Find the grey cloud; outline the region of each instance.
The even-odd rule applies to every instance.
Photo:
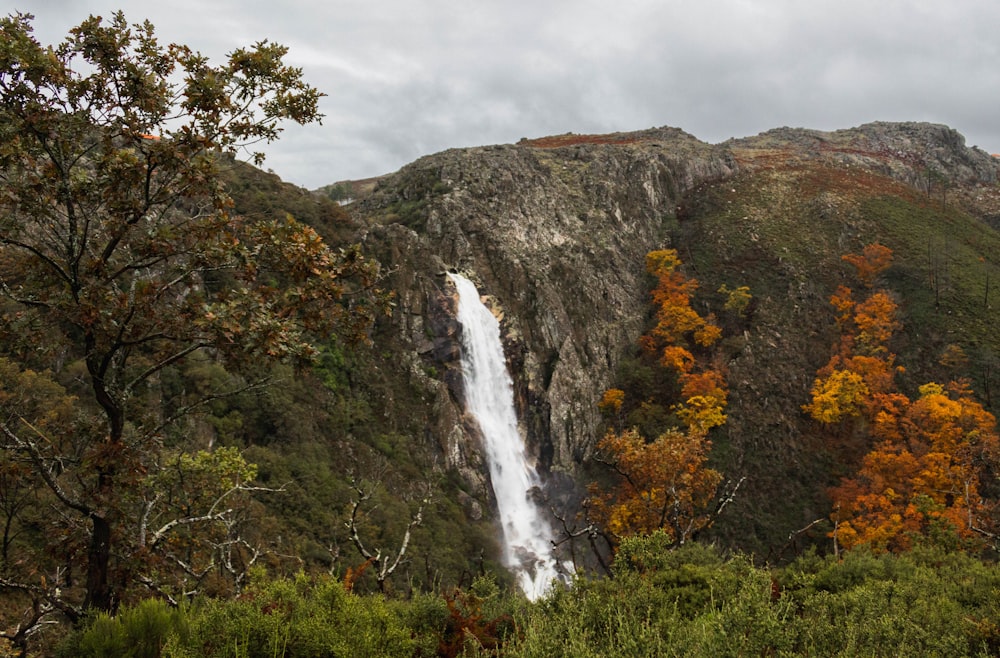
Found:
[[[327,93],[324,126],[290,127],[281,141],[269,147],[268,165],[286,179],[307,187],[390,172],[422,155],[451,147],[503,142],[555,133],[627,131],[662,125],[676,126],[714,143],[784,125],[826,129],[845,128],[870,120],[930,120],[949,124],[984,149],[1000,151],[1000,125],[994,118],[1000,95],[998,71],[1000,4],[987,0],[970,0],[948,3],[852,0],[707,0],[703,2],[640,0],[612,4],[593,0],[485,0],[473,3],[450,0],[299,0],[281,3],[261,0],[180,1],[157,3],[119,0],[130,20],[151,19],[163,40],[187,43],[213,58],[264,37],[290,46],[290,61],[304,69],[307,79]],[[51,42],[89,13],[109,13],[102,1],[55,2],[33,0],[25,9],[38,15],[39,39]]]

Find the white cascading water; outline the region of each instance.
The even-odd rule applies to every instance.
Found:
[[[462,327],[462,364],[468,410],[477,421],[482,434],[502,528],[505,565],[514,573],[521,588],[530,599],[537,599],[545,593],[559,575],[558,565],[552,554],[552,528],[529,493],[540,484],[536,470],[527,457],[524,442],[518,430],[516,413],[514,408],[512,381],[506,367],[498,320],[482,302],[474,284],[460,275],[449,274],[458,291],[458,320]]]

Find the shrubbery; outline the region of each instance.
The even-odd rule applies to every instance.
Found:
[[[781,569],[762,568],[745,556],[724,556],[712,548],[692,543],[675,550],[665,550],[671,539],[658,533],[649,537],[627,539],[620,547],[613,579],[583,578],[534,604],[501,589],[489,578],[477,580],[469,590],[438,595],[420,594],[403,601],[347,592],[339,581],[329,578],[260,579],[236,600],[201,600],[176,610],[154,600],[121,611],[115,618],[99,614],[62,644],[60,656],[192,656],[501,656],[521,658],[563,656],[578,658],[605,656],[853,656],[857,655],[988,656],[1000,652],[1000,569],[965,554],[920,547],[905,555],[875,555],[856,549],[839,558],[808,555]]]
[[[63,644],[60,655],[78,657],[160,656],[174,658],[217,657],[221,658],[284,657],[406,657],[418,655],[432,655],[438,640],[437,631],[447,615],[445,606],[419,598],[406,602],[387,600],[379,596],[357,596],[347,592],[341,583],[331,578],[316,580],[301,575],[293,579],[272,580],[255,584],[234,600],[206,599],[175,611],[156,601],[145,602],[133,610],[125,610],[114,619],[102,614]]]

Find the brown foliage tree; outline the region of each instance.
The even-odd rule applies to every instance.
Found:
[[[608,462],[620,477],[620,484],[610,491],[602,491],[595,485],[591,484],[589,502],[591,518],[615,537],[649,534],[662,528],[677,544],[683,544],[714,520],[711,508],[721,478],[721,474],[705,465],[710,443],[701,432],[668,431],[650,443],[633,429],[620,433],[610,432],[597,446],[608,456]]]
[[[223,461],[183,455],[165,445],[166,428],[201,404],[264,380],[260,364],[279,359],[305,364],[315,355],[310,338],[317,333],[362,337],[370,319],[367,293],[376,271],[356,250],[332,251],[313,231],[286,217],[251,222],[230,214],[232,204],[220,176],[220,155],[277,138],[284,120],[306,123],[318,120],[318,92],[303,81],[301,71],[284,64],[285,47],[265,42],[233,52],[220,67],[182,45],[160,45],[150,24],[131,25],[117,12],[109,22],[91,16],[55,47],[44,47],[33,38],[30,15],[0,18],[0,329],[5,352],[23,364],[0,381],[3,459],[31,467],[31,487],[52,505],[51,531],[25,558],[45,566],[44,555],[62,555],[58,579],[35,572],[7,573],[0,586],[34,594],[36,605],[56,606],[74,618],[86,608],[112,609],[138,583],[170,595],[165,570],[200,571],[179,546],[194,546],[185,538],[207,524],[222,523],[253,471],[236,456]],[[242,368],[246,379],[167,413],[149,404],[160,375],[199,355]],[[56,367],[56,376],[85,384],[74,389],[72,422],[42,423],[10,402],[33,368]]]

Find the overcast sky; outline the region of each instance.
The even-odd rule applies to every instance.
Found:
[[[89,14],[106,16],[120,7],[131,23],[150,19],[162,41],[184,43],[217,61],[233,49],[267,38],[290,47],[289,62],[304,69],[305,79],[328,95],[322,102],[323,126],[289,127],[280,141],[269,147],[266,165],[288,181],[310,188],[336,181],[389,173],[421,156],[453,147],[515,142],[519,139],[569,132],[602,133],[674,125],[711,144],[787,125],[833,131],[876,120],[942,122],[962,132],[969,145],[1000,153],[1000,2],[993,0],[581,0],[120,0],[0,0],[4,15],[17,10],[35,14],[36,39],[53,44]]]

